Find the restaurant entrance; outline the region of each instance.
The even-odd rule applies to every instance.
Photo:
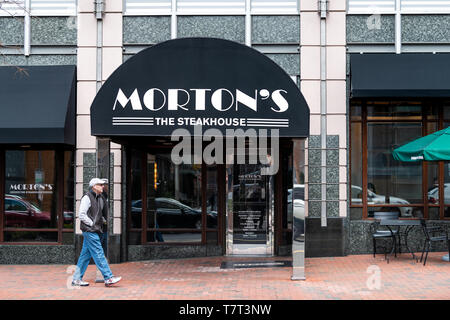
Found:
[[[304,151],[304,140],[309,136],[309,108],[296,83],[271,59],[257,51],[241,44],[221,39],[203,38],[184,38],[164,42],[142,51],[129,59],[112,74],[101,88],[91,106],[91,134],[101,139],[108,139],[123,146],[126,154],[126,174],[124,196],[127,200],[122,250],[129,260],[176,257],[225,255],[287,255],[292,253],[294,266],[304,254],[304,200],[293,191],[294,185],[304,185],[304,152],[293,152],[296,142]],[[230,161],[234,155],[237,161]]]
[[[205,163],[197,164],[176,164],[171,160],[172,145],[168,138],[159,138],[149,145],[132,145],[120,140],[126,149],[127,175],[127,245],[196,245],[217,246],[226,255],[272,256],[277,254],[276,241],[277,230],[280,246],[285,232],[292,233],[292,211],[289,204],[288,185],[293,184],[287,177],[292,174],[292,168],[289,164],[292,145],[284,142],[285,148],[279,170],[268,175],[269,164],[249,163],[248,154],[250,148],[246,148],[247,157],[245,163],[235,163],[209,165]]]

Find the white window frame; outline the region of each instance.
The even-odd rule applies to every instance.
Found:
[[[174,14],[177,16],[228,16],[230,15],[243,16],[247,14],[250,9],[250,15],[258,15],[262,16],[266,15],[275,16],[287,16],[291,15],[295,16],[300,14],[300,0],[296,0],[297,6],[296,12],[288,11],[278,10],[274,12],[260,12],[251,10],[251,1],[249,7],[247,3],[248,0],[244,0],[245,5],[244,5],[242,10],[223,10],[219,11],[209,10],[182,12],[178,11],[177,0],[164,0],[168,2],[172,1],[171,9],[161,12],[146,12],[142,13],[136,12],[127,12],[126,10],[127,0],[122,0],[124,9],[123,16],[171,16]],[[278,0],[272,0],[275,2]]]
[[[71,16],[77,16],[78,0],[65,0],[72,2],[71,9],[63,11],[51,10],[44,10],[46,9],[39,10],[33,9],[33,1],[39,1],[37,0],[31,0],[31,6],[27,9],[27,0],[12,0],[15,2],[21,2],[20,6],[23,6],[23,9],[20,9],[16,12],[12,13],[8,11],[4,10],[0,10],[0,17],[6,17],[11,16],[16,17],[37,16],[46,16],[51,17],[62,16],[66,17]]]
[[[65,16],[63,17],[72,16],[77,16],[78,0],[70,0],[71,3],[70,6],[62,6],[61,4],[61,8],[67,8],[63,11],[53,10],[46,10],[44,5],[44,9],[40,9],[36,10],[36,7],[33,6],[33,2],[36,2],[36,0],[31,0],[31,16]],[[56,4],[58,8],[58,3],[56,3]]]
[[[25,7],[26,5],[24,0],[7,0],[6,2],[2,2],[2,9],[0,9],[0,17],[23,17],[25,14]],[[8,4],[8,6],[4,7],[4,6]],[[13,8],[17,6],[17,9]]]
[[[350,3],[351,0],[347,0],[347,14],[350,15],[374,14],[380,14],[393,15],[398,13],[403,14],[413,15],[434,14],[450,14],[450,1],[444,0],[441,1],[446,1],[449,5],[448,9],[436,10],[434,8],[419,10],[412,10],[404,9],[402,5],[402,1],[412,1],[410,0],[399,0],[395,1],[394,8],[393,10],[384,10],[374,7],[369,7],[363,10],[351,10]],[[401,7],[397,8],[397,1],[400,1],[400,6]],[[434,0],[424,0],[424,2],[429,1],[436,1]]]

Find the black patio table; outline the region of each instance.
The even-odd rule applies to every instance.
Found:
[[[403,231],[404,238],[404,242],[407,249],[412,255],[413,259],[417,260],[417,259],[414,254],[410,249],[408,245],[407,240],[408,234],[412,228],[416,226],[420,226],[421,224],[420,220],[416,219],[403,220],[395,219],[383,219],[378,221],[380,226],[385,226],[388,228],[392,235],[394,235],[392,230],[391,227],[398,227],[399,230],[400,228],[401,227],[406,226],[406,228],[404,232]],[[401,249],[401,235],[400,231],[398,232],[399,236],[399,246]],[[390,253],[391,255],[394,249],[394,245]],[[396,241],[394,236],[393,238],[395,242]]]

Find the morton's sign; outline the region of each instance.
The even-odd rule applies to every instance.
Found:
[[[226,129],[279,129],[280,137],[307,137],[309,132],[309,109],[297,85],[280,67],[267,57],[254,49],[231,41],[207,38],[185,38],[164,42],[142,51],[126,61],[109,78],[98,93],[91,107],[91,130],[93,135],[102,136],[170,136],[175,129],[183,128],[193,132],[193,127],[200,125],[206,128],[216,128],[226,134]]]

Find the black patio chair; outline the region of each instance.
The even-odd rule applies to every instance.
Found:
[[[376,252],[376,241],[379,239],[385,239],[383,240],[391,239],[394,247],[394,252],[396,257],[397,249],[397,244],[396,244],[399,233],[399,228],[391,231],[390,229],[381,229],[379,225],[379,221],[384,219],[393,220],[399,218],[399,212],[374,212],[374,216],[375,222],[371,225],[372,229],[373,249],[373,254],[375,258]],[[385,258],[387,253],[385,247]]]
[[[439,226],[427,226],[425,219],[421,219],[421,224],[423,232],[425,237],[424,244],[421,257],[420,262],[422,262],[425,251],[426,251],[424,262],[425,266],[428,254],[428,253],[431,248],[431,243],[441,241],[446,241],[450,257],[450,242],[447,231],[443,228]]]

